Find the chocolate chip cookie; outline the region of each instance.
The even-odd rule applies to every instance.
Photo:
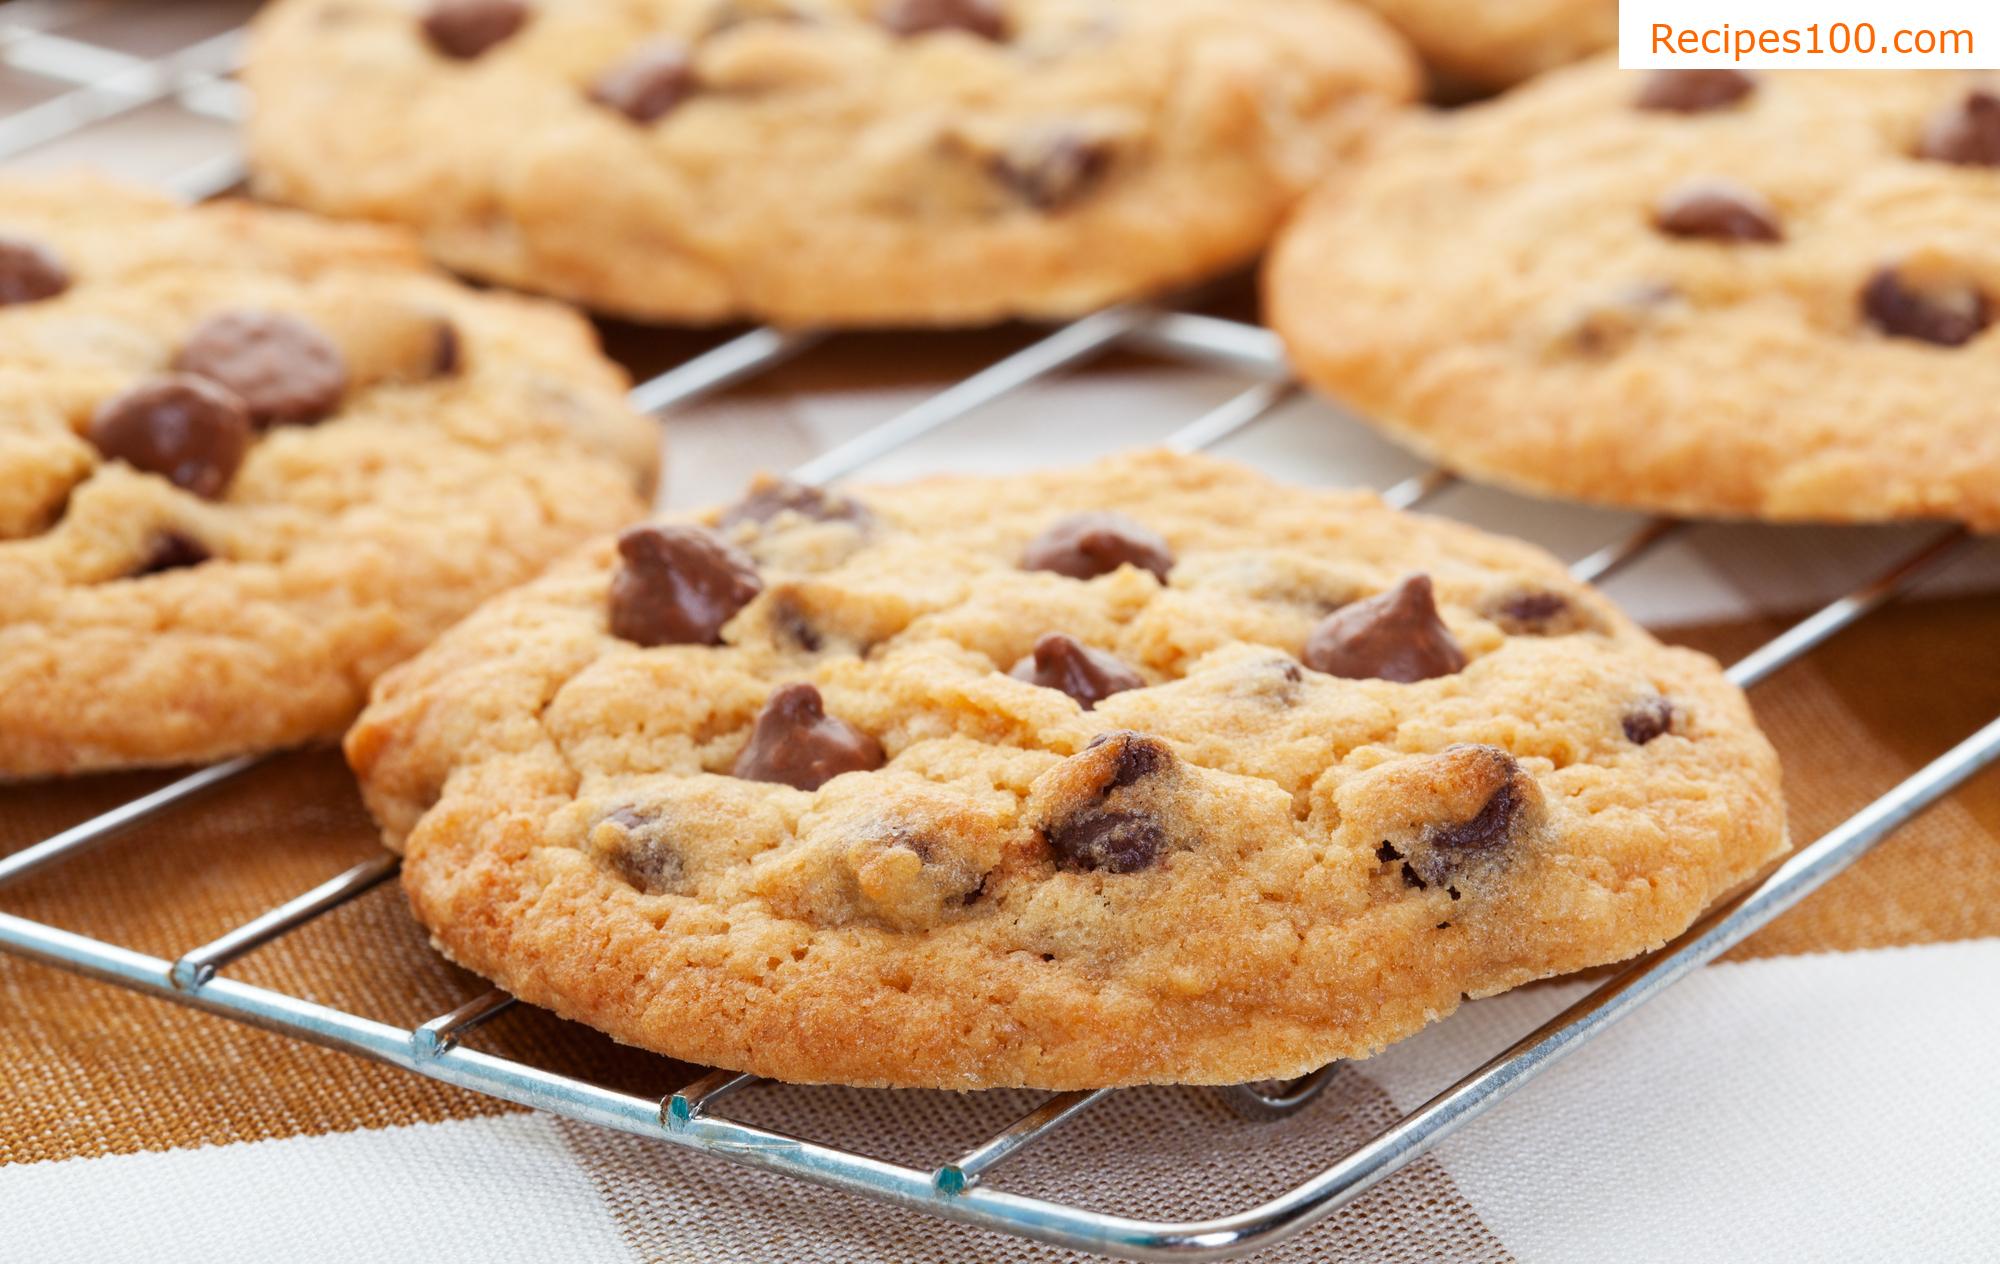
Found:
[[[1336,0],[637,0],[279,0],[257,21],[246,78],[257,103],[249,134],[259,192],[328,213],[412,224],[438,259],[467,273],[639,318],[703,323],[748,317],[798,324],[944,324],[1069,315],[1214,275],[1256,255],[1294,199],[1418,86],[1413,57],[1379,18]]]
[[[793,1080],[956,1088],[1238,1081],[1284,1076],[1381,1048],[1473,996],[1629,955],[1663,941],[1784,846],[1777,765],[1740,695],[1705,656],[1661,646],[1541,552],[1453,524],[1393,513],[1371,496],[1290,489],[1212,459],[1148,452],[1054,473],[824,492],[768,481],[731,509],[630,529],[489,604],[380,682],[346,750],[403,869],[414,910],[446,954],[526,999],[673,1057]]]
[[[622,373],[601,357],[586,323],[549,304],[473,292],[433,274],[404,236],[237,204],[185,209],[153,195],[89,179],[0,180],[0,699],[0,778],[191,762],[336,736],[359,709],[370,681],[491,593],[528,577],[570,546],[642,513],[657,459],[656,426],[624,406]]]
[[[1450,93],[1503,88],[1616,45],[1618,0],[1359,0],[1407,37]]]
[[[1554,73],[1492,104],[1410,123],[1383,142],[1355,174],[1311,201],[1280,241],[1267,268],[1267,309],[1301,373],[1416,448],[1463,473],[1534,492],[1681,514],[1848,521],[1942,517],[2000,531],[2000,329],[2000,81],[1942,72],[1627,73],[1601,62]]]

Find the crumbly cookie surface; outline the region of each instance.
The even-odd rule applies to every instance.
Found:
[[[1392,513],[1371,496],[1290,489],[1214,460],[1145,452],[1074,469],[1003,479],[950,478],[832,495],[767,484],[728,512],[628,531],[492,602],[382,681],[346,746],[371,808],[399,849],[413,909],[445,953],[525,999],[674,1057],[796,1080],[958,1088],[1240,1081],[1286,1075],[1375,1050],[1476,996],[1660,944],[1784,845],[1776,760],[1739,695],[1705,656],[1660,646],[1541,552],[1453,524]]]
[[[1388,0],[1360,0],[1407,37],[1447,86],[1460,89],[1500,89],[1614,46],[1617,39],[1617,0]]]
[[[1334,0],[648,0],[521,4],[513,0],[282,0],[259,16],[246,75],[257,104],[249,135],[259,192],[325,212],[412,224],[438,259],[465,272],[637,318],[706,322],[749,316],[792,323],[929,324],[1068,314],[1200,279],[1253,257],[1292,202],[1416,85],[1415,65],[1401,41],[1372,15]]]
[[[640,514],[657,462],[657,428],[623,404],[623,373],[601,357],[587,324],[549,304],[476,293],[433,274],[404,236],[231,203],[188,209],[153,195],[87,178],[0,181],[0,698],[0,777],[194,761],[336,736],[359,709],[371,680],[489,594],[530,576],[577,542]]]
[[[1267,263],[1267,309],[1302,374],[1422,451],[1467,474],[1536,492],[1684,514],[1851,521],[1937,517],[2000,530],[2000,332],[1991,328],[2000,294],[2000,97],[1992,80],[1929,72],[1639,75],[1602,62],[1554,73],[1491,105],[1412,122],[1379,145],[1360,171],[1304,206]]]

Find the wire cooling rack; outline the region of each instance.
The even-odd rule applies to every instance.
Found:
[[[925,1170],[734,1120],[719,1110],[725,1098],[758,1078],[719,1070],[661,1098],[635,1096],[464,1046],[463,1037],[514,1003],[495,989],[409,1030],[226,977],[230,964],[385,882],[398,870],[393,855],[367,860],[172,961],[17,916],[0,913],[0,950],[541,1110],[937,1216],[1042,1242],[1147,1261],[1230,1258],[1302,1232],[1417,1158],[1655,995],[1763,927],[2000,755],[2000,719],[1994,720],[1792,857],[1753,888],[1718,906],[1667,947],[1626,965],[1587,995],[1344,1157],[1273,1199],[1212,1219],[1178,1223],[1137,1219],[1004,1191],[992,1179],[1000,1164],[1049,1138],[1108,1091],[1059,1093],[979,1144]],[[1194,312],[1131,304],[1102,311],[1056,329],[917,405],[819,454],[792,472],[808,484],[836,481],[1019,390],[1122,347],[1174,361],[1227,366],[1260,380],[1162,439],[1183,451],[1209,447],[1267,417],[1294,393],[1279,344],[1267,330]],[[0,64],[60,84],[60,90],[0,119],[0,161],[126,115],[162,107],[225,122],[239,118],[242,104],[229,78],[241,39],[234,29],[142,57],[75,37],[76,16],[113,7],[81,0],[20,0],[0,14]],[[1727,673],[1739,686],[1753,687],[1908,590],[1963,549],[1967,534],[1949,528],[1734,664]],[[817,333],[758,328],[638,385],[630,399],[641,410],[662,414],[766,372],[821,340]],[[253,755],[209,766],[0,860],[0,888],[64,862],[262,763]],[[1329,1085],[1332,1065],[1290,1083],[1221,1088],[1247,1117],[1297,1112]],[[1655,518],[1575,563],[1577,578],[1599,582],[1642,558],[1680,524]],[[241,183],[240,161],[226,156],[173,172],[166,182],[190,197],[207,197]],[[1386,488],[1383,499],[1400,508],[1417,508],[1457,481],[1435,468]]]

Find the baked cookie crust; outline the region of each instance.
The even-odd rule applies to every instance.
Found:
[[[1616,45],[1618,0],[1360,0],[1408,38],[1448,90],[1494,90],[1510,86]]]
[[[257,101],[248,136],[260,194],[332,214],[412,225],[435,256],[456,270],[626,316],[688,323],[753,318],[796,324],[955,324],[1076,314],[1125,298],[1185,285],[1246,262],[1262,248],[1292,202],[1419,84],[1408,48],[1373,15],[1333,0],[642,0],[523,4],[510,0],[280,0],[257,18],[245,78]]]
[[[1537,549],[1385,508],[1372,496],[1285,488],[1223,461],[1151,452],[1026,477],[938,479],[835,496],[770,483],[735,507],[597,542],[541,579],[495,600],[381,681],[346,750],[403,871],[413,909],[443,952],[522,998],[675,1058],[800,1081],[953,1088],[1233,1082],[1283,1076],[1374,1051],[1477,996],[1659,945],[1784,847],[1777,763],[1739,694],[1705,656],[1659,645]]]
[[[586,538],[642,514],[657,462],[657,425],[625,407],[623,373],[602,357],[587,323],[549,304],[474,292],[432,273],[406,236],[233,203],[187,209],[156,195],[83,177],[0,180],[0,698],[0,778],[191,762],[339,736],[383,667],[407,657],[485,596],[527,578]]]
[[[1266,269],[1267,312],[1301,374],[1417,450],[1465,474],[1526,491],[1677,514],[1827,521],[1945,518],[2000,530],[2000,331],[2000,96],[1977,77],[1929,72],[1698,72],[1674,78],[1622,72],[1606,61],[1557,72],[1492,104],[1408,122],[1350,176],[1309,201],[1275,247]]]

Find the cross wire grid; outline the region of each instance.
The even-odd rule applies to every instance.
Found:
[[[1179,1222],[1136,1219],[1003,1191],[990,1180],[997,1166],[1056,1133],[1110,1090],[1061,1092],[974,1147],[923,1170],[727,1118],[717,1105],[759,1077],[719,1070],[659,1099],[632,1095],[466,1047],[460,1040],[514,1003],[496,988],[410,1030],[225,977],[227,965],[392,878],[399,862],[389,854],[361,863],[171,962],[14,915],[0,914],[0,950],[541,1110],[958,1222],[1066,1247],[1145,1261],[1230,1258],[1299,1234],[1419,1157],[1666,988],[1760,929],[2000,756],[1998,717],[1772,871],[1761,883],[1712,909],[1680,938],[1622,968],[1575,1003],[1325,1169],[1270,1200],[1213,1219]],[[837,480],[1020,389],[1121,347],[1180,362],[1234,368],[1257,383],[1164,437],[1168,448],[1204,449],[1262,419],[1295,393],[1276,337],[1253,325],[1149,305],[1122,305],[1078,319],[796,468],[792,477],[815,486]],[[0,119],[0,160],[134,111],[168,104],[209,119],[235,120],[243,107],[230,75],[241,39],[233,30],[149,60],[52,33],[61,4],[24,0],[0,18],[0,63],[65,85],[56,96]],[[1964,548],[1969,537],[1955,527],[1940,534],[1731,666],[1729,679],[1752,688],[1904,592]],[[738,336],[636,387],[632,403],[661,414],[749,379],[822,340],[820,334],[763,328]],[[0,887],[51,867],[261,763],[251,755],[209,766],[0,860]],[[1337,1063],[1291,1082],[1222,1088],[1246,1127],[1300,1110],[1327,1088]],[[1656,518],[1575,563],[1576,578],[1595,583],[1641,559],[1680,524]],[[208,197],[241,183],[239,159],[207,160],[167,181],[188,197]],[[1436,468],[1388,487],[1382,497],[1396,508],[1417,508],[1457,480]]]

